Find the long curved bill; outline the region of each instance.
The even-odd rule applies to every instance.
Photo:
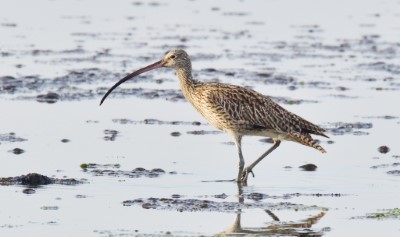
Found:
[[[145,72],[165,66],[163,65],[166,63],[162,60],[159,61],[154,63],[138,70],[131,73],[126,76],[119,81],[108,90],[101,100],[100,105],[101,105],[111,92],[120,85],[128,80]]]

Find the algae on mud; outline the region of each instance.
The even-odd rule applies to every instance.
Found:
[[[392,209],[387,209],[381,210],[377,212],[372,213],[368,213],[364,216],[351,217],[353,218],[351,219],[375,219],[379,220],[392,219],[396,219],[394,220],[400,219],[400,208],[390,208]]]
[[[73,185],[82,184],[86,182],[86,180],[77,180],[72,178],[66,179],[51,178],[40,174],[34,173],[28,173],[30,174],[13,177],[6,177],[0,178],[0,185],[19,185],[36,186],[54,184],[69,185]]]
[[[162,169],[158,168],[155,168],[150,170],[140,167],[128,171],[120,170],[120,164],[104,164],[86,163],[82,163],[80,166],[83,171],[84,171],[91,174],[95,176],[112,176],[117,177],[138,178],[147,177],[151,178],[155,178],[160,176],[166,173],[167,172]],[[169,174],[176,174],[175,170],[170,172],[167,173]]]

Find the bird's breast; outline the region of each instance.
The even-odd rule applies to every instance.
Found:
[[[206,119],[208,123],[220,130],[225,130],[226,125],[227,124],[223,122],[225,121],[222,115],[218,113],[207,103],[203,101],[205,103],[195,103],[197,102],[192,103],[196,110]]]

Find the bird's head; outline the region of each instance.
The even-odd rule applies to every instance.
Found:
[[[190,66],[190,60],[188,55],[184,50],[180,49],[172,49],[174,50],[167,51],[163,59],[164,67],[175,68],[173,69],[184,68]]]
[[[126,76],[119,81],[109,89],[103,97],[100,103],[100,105],[101,105],[110,93],[116,88],[123,83],[145,72],[155,69],[163,67],[178,69],[182,68],[186,70],[191,70],[191,63],[188,55],[184,50],[180,49],[174,49],[169,51],[165,54],[165,55],[163,59],[145,67],[131,73]]]

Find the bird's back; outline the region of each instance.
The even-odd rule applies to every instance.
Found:
[[[193,98],[189,99],[196,109],[207,119],[209,123],[221,130],[228,132],[233,132],[239,135],[256,135],[269,137],[279,140],[289,140],[298,142],[304,145],[311,146],[325,153],[325,150],[317,144],[309,134],[314,134],[327,137],[324,133],[324,129],[288,111],[273,101],[268,97],[253,90],[237,86],[217,83],[200,83],[194,89]]]

